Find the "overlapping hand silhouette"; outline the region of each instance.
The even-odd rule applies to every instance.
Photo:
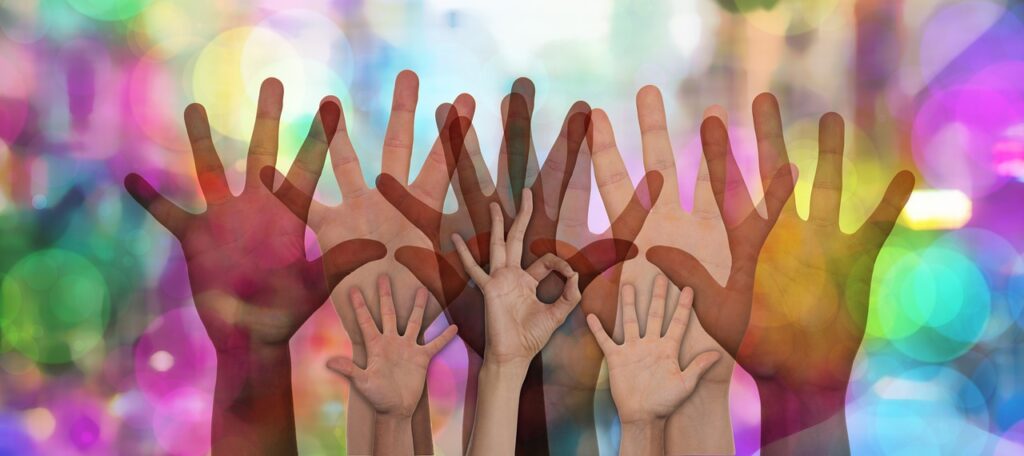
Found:
[[[392,254],[368,264],[343,280],[333,293],[333,302],[353,345],[353,359],[357,365],[364,365],[366,352],[352,307],[342,304],[347,300],[346,291],[355,286],[370,296],[379,275],[388,273],[398,294],[397,318],[404,325],[413,310],[414,291],[421,287],[420,281],[393,254],[405,247],[429,248],[433,243],[385,200],[380,188],[367,188],[358,156],[350,138],[343,111],[338,110],[338,131],[329,147],[332,167],[342,196],[341,205],[328,206],[314,199],[309,205],[309,226],[316,234],[322,250],[327,251],[348,239],[361,238],[382,243]],[[414,135],[414,119],[418,100],[419,80],[414,72],[407,70],[396,75],[390,115],[382,146],[382,174],[390,177],[395,185],[426,202],[432,208],[441,209],[445,194],[444,188],[449,178],[440,144],[434,145],[415,180],[407,185]],[[373,422],[372,410],[357,390],[350,393],[348,424],[348,450],[358,454],[371,453],[370,429],[365,424]],[[416,453],[425,454],[433,451],[427,402],[425,396],[414,420]],[[289,183],[309,189],[314,188],[321,171],[318,167],[288,178]],[[429,301],[423,318],[428,326],[441,311],[435,303]],[[367,308],[376,321],[380,321],[380,304],[372,297]],[[309,200],[312,190],[302,198]]]
[[[707,269],[714,278],[723,281],[728,277],[731,261],[726,226],[718,209],[708,170],[702,165],[694,192],[693,210],[685,212],[680,201],[676,166],[662,96],[655,86],[647,86],[638,91],[636,98],[637,117],[641,133],[644,168],[649,173],[658,171],[665,179],[665,190],[652,207],[651,212],[636,236],[635,242],[640,252],[650,252],[660,248],[671,248],[673,252],[685,252],[695,259],[699,267]],[[668,423],[666,448],[671,453],[727,453],[734,450],[728,407],[729,389],[734,362],[728,357],[715,364],[692,397],[673,416]],[[621,194],[629,190],[628,173],[618,150],[610,121],[594,121],[594,135],[604,146],[595,149],[595,170],[598,175],[598,184],[609,214],[622,204]],[[647,298],[651,296],[655,278],[661,272],[644,254],[622,265],[620,282],[633,284],[641,298],[638,311],[641,318],[647,314]],[[680,362],[686,364],[693,360],[685,357],[708,350],[723,351],[719,342],[709,335],[708,323],[701,314],[692,320],[683,343]],[[622,340],[622,316],[614,332],[616,340]],[[668,292],[670,301],[678,297],[679,287],[671,286]],[[605,323],[610,333],[615,321],[614,316]],[[618,294],[601,293],[606,297]]]
[[[453,240],[464,268],[484,295],[487,343],[480,372],[480,397],[467,453],[474,455],[495,454],[512,454],[513,450],[523,451],[515,446],[517,432],[509,432],[517,425],[520,391],[529,367],[556,329],[580,301],[579,276],[565,261],[552,254],[547,254],[525,268],[521,265],[527,226],[531,221],[533,201],[529,190],[523,190],[520,209],[511,226],[506,240],[502,211],[497,203],[490,204],[491,226],[489,252],[489,271],[484,271],[477,263],[465,242],[459,235],[453,233]],[[539,299],[540,282],[554,272],[560,274],[565,281],[558,298],[550,305]]]
[[[864,336],[869,306],[870,283],[875,262],[914,186],[914,176],[908,171],[901,171],[891,180],[880,203],[858,231],[848,234],[841,231],[838,224],[842,191],[842,167],[844,144],[844,121],[838,114],[828,113],[819,122],[819,153],[807,221],[799,217],[792,201],[784,208],[775,229],[765,242],[757,270],[750,323],[736,359],[756,379],[762,402],[762,444],[764,454],[783,454],[796,452],[841,453],[849,451],[845,422],[846,391],[854,361]],[[778,135],[777,151],[785,157],[784,145]],[[768,104],[772,111],[768,119],[777,119],[777,108]],[[799,346],[799,356],[792,355]]]
[[[559,136],[539,172],[533,148],[530,125],[534,91],[532,83],[525,79],[518,79],[504,103],[505,133],[500,152],[497,185],[493,183],[483,161],[471,121],[475,107],[470,97],[462,94],[453,105],[442,106],[438,111],[440,138],[459,205],[458,212],[446,214],[397,185],[388,175],[382,175],[377,184],[384,196],[436,244],[433,250],[414,247],[400,248],[395,257],[413,271],[443,305],[449,318],[460,326],[460,336],[470,349],[471,367],[479,368],[481,356],[485,350],[483,296],[477,288],[467,287],[469,277],[460,264],[455,252],[442,242],[445,233],[459,233],[468,238],[469,249],[484,263],[488,263],[489,251],[486,241],[491,231],[489,208],[495,202],[509,219],[524,188],[530,188],[534,206],[539,208],[524,233],[524,244],[531,248],[523,254],[523,261],[530,262],[555,250],[560,215],[567,212],[562,203],[587,130],[589,106],[578,102],[569,111]],[[540,359],[533,364],[524,384],[517,447],[524,453],[548,452]],[[599,239],[580,248],[562,249],[568,262],[579,271],[581,288],[610,267],[635,254],[627,234],[613,238]],[[620,226],[633,225],[638,230],[647,211],[637,197],[621,217]],[[471,368],[467,396],[466,428],[472,423],[476,370]],[[550,279],[541,286],[541,298],[555,300],[561,287],[557,279]],[[443,194],[444,186],[433,193]]]
[[[219,356],[213,436],[213,453],[237,451],[247,452],[296,453],[291,397],[288,341],[314,311],[324,303],[333,285],[365,263],[383,257],[386,249],[379,242],[352,238],[336,244],[320,258],[307,261],[305,253],[305,214],[315,181],[297,179],[297,175],[319,175],[331,136],[336,128],[340,112],[336,99],[324,100],[289,175],[299,186],[284,183],[275,195],[272,191],[284,90],[279,80],[269,78],[261,87],[256,120],[248,157],[244,190],[237,196],[231,193],[214,146],[205,110],[196,103],[185,110],[185,124],[192,146],[199,183],[208,206],[202,214],[188,213],[157,192],[141,175],[129,174],[124,185],[133,198],[181,242],[196,307]]]
[[[762,180],[770,184],[765,196],[769,219],[779,221],[773,231],[751,228],[749,235],[729,231],[733,263],[727,285],[721,286],[687,254],[667,248],[652,248],[647,256],[677,284],[692,284],[696,291],[696,313],[708,330],[756,380],[762,398],[763,452],[848,452],[843,409],[850,370],[864,333],[871,272],[878,253],[913,188],[913,175],[903,170],[890,183],[883,200],[862,228],[849,236],[837,228],[841,190],[843,134],[842,118],[832,113],[822,117],[819,134],[819,154],[809,220],[801,220],[790,197],[791,179],[778,104],[774,97],[766,93],[754,100],[754,121],[759,147]],[[751,205],[729,206],[727,177],[722,175],[722,165],[714,166],[711,156],[728,150],[728,135],[720,120],[710,117],[701,128],[718,203],[728,226],[743,226],[742,214],[755,214]],[[828,428],[802,432],[827,421]],[[720,307],[716,299],[731,303]]]
[[[463,239],[456,234],[453,239],[462,264],[484,295],[487,343],[484,358],[500,363],[520,363],[527,366],[546,344],[551,335],[580,301],[579,276],[568,263],[553,254],[548,254],[538,259],[525,269],[521,266],[526,228],[533,212],[533,200],[528,189],[523,191],[521,208],[509,230],[507,244],[503,230],[491,230],[489,271],[484,271],[476,262]],[[552,272],[557,272],[566,279],[560,295],[554,303],[546,304],[538,298],[539,283]],[[490,207],[492,226],[504,226],[503,216],[497,203],[492,203]]]
[[[418,342],[429,293],[421,287],[417,292],[408,323],[403,333],[399,335],[395,304],[389,278],[385,275],[378,278],[378,288],[382,329],[378,329],[369,313],[365,299],[358,288],[350,289],[350,299],[367,351],[366,368],[359,368],[351,358],[335,357],[328,361],[327,367],[348,379],[353,387],[359,390],[376,412],[374,439],[375,454],[413,454],[412,416],[419,403],[423,392],[427,370],[430,360],[455,337],[457,328],[453,326],[447,327],[444,332],[428,343],[420,346]]]

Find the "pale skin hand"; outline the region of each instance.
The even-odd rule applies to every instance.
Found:
[[[486,342],[474,426],[468,450],[469,455],[514,454],[516,432],[509,431],[516,428],[520,390],[529,363],[549,340],[552,334],[579,302],[578,274],[563,260],[553,254],[545,255],[523,270],[521,266],[524,236],[532,214],[532,196],[530,190],[524,188],[519,213],[512,223],[507,242],[501,228],[504,224],[502,212],[496,202],[490,205],[491,227],[500,227],[491,231],[489,272],[485,272],[475,261],[464,240],[456,234],[452,237],[464,269],[483,292],[485,308],[485,334]],[[561,294],[553,304],[545,304],[537,298],[537,289],[539,282],[554,271],[567,278]]]
[[[659,269],[649,261],[643,253],[653,246],[671,247],[690,253],[718,280],[724,283],[728,276],[731,263],[727,233],[713,195],[706,167],[702,166],[695,189],[693,210],[687,213],[681,205],[676,167],[661,93],[655,86],[645,86],[636,95],[637,113],[641,134],[645,172],[660,172],[664,179],[664,188],[634,242],[641,254],[623,264],[620,282],[634,284],[641,299],[637,311],[641,317],[647,315],[647,305]],[[712,368],[692,397],[669,420],[667,433],[669,453],[728,453],[734,450],[728,407],[729,386],[735,362],[728,356]],[[593,123],[595,148],[594,166],[597,183],[609,215],[620,212],[633,186],[616,145],[614,133],[607,117],[595,115]],[[697,319],[690,320],[678,362],[685,364],[692,362],[695,354],[710,350],[724,352],[720,344],[705,331]],[[679,294],[679,288],[673,284],[668,288],[668,300],[675,300]],[[618,315],[615,339],[622,341],[622,315]]]
[[[368,187],[342,113],[337,132],[330,148],[331,163],[342,194],[342,204],[330,207],[314,200],[310,208],[309,226],[317,235],[321,248],[327,250],[341,240],[354,237],[374,240],[384,244],[390,253],[384,259],[370,263],[345,279],[333,292],[332,299],[353,344],[353,360],[360,366],[365,362],[365,348],[350,307],[343,304],[347,299],[345,290],[356,287],[370,295],[379,274],[389,274],[398,294],[397,321],[403,323],[409,318],[415,290],[422,286],[419,280],[404,266],[396,260],[394,253],[406,246],[432,248],[431,241],[390,204],[377,189]],[[435,143],[415,181],[408,185],[419,84],[416,73],[406,70],[396,76],[391,112],[383,143],[381,173],[391,176],[421,201],[440,211],[444,200],[446,185],[448,173],[440,143]],[[357,392],[349,395],[348,448],[354,454],[370,454],[370,429],[365,425],[373,422],[369,406]],[[417,454],[432,454],[433,450],[429,428],[429,411],[425,397],[415,417]],[[440,308],[431,300],[423,318],[429,324],[440,314]],[[367,306],[375,321],[379,321],[379,303],[371,299]]]
[[[399,334],[395,306],[389,279],[385,274],[377,278],[382,325],[382,330],[378,330],[367,308],[367,304],[360,290],[354,287],[350,291],[351,304],[362,336],[366,343],[367,359],[365,368],[360,368],[349,358],[335,357],[328,361],[327,367],[348,379],[353,387],[362,393],[376,413],[373,443],[375,455],[413,454],[412,416],[422,397],[427,369],[431,359],[453,339],[458,328],[450,326],[439,336],[423,346],[417,343],[429,294],[422,288],[417,290],[409,320],[404,332]]]
[[[665,335],[660,331],[664,320],[668,282],[663,276],[656,276],[645,332],[642,336],[636,308],[635,288],[630,285],[622,286],[623,344],[616,344],[604,330],[596,315],[588,315],[587,322],[607,360],[611,391],[622,426],[622,438],[619,454],[654,455],[665,454],[664,429],[667,419],[692,395],[700,380],[712,365],[722,357],[719,351],[705,351],[695,355],[685,369],[680,370],[680,351],[690,318],[693,292],[686,288],[680,293]]]

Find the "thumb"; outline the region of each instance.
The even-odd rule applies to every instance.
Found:
[[[709,351],[700,354],[686,366],[686,368],[680,373],[684,389],[688,394],[695,390],[697,384],[706,373],[721,357],[721,353],[714,351]]]
[[[349,381],[354,387],[364,375],[364,371],[356,366],[350,358],[340,356],[336,356],[329,359],[326,364],[326,367],[333,372],[349,380]]]

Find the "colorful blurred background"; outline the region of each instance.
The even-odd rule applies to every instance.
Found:
[[[489,164],[495,166],[500,130],[499,101],[516,76],[530,76],[538,87],[535,132],[539,150],[546,151],[569,104],[580,98],[609,111],[634,181],[643,173],[633,96],[643,84],[657,84],[664,92],[685,195],[692,195],[699,149],[696,134],[703,108],[713,103],[725,106],[748,181],[757,181],[749,103],[758,92],[773,91],[781,99],[791,157],[805,172],[796,191],[800,209],[806,211],[819,115],[833,109],[848,119],[842,227],[851,232],[864,220],[895,171],[913,169],[920,183],[876,267],[868,335],[854,371],[847,411],[853,450],[862,454],[1024,454],[1024,196],[1024,0],[523,0],[502,4],[469,0],[0,0],[0,454],[207,454],[215,356],[191,301],[184,263],[177,241],[132,202],[120,185],[125,174],[138,171],[177,202],[196,211],[203,209],[180,116],[188,102],[205,103],[231,183],[238,189],[260,80],[276,75],[287,87],[281,169],[289,164],[320,96],[339,95],[369,183],[377,174],[394,75],[406,67],[419,73],[421,86],[413,173],[436,135],[432,108],[466,91],[477,97],[477,125]],[[350,351],[347,337],[331,306],[322,308],[292,342],[300,452],[304,454],[343,454],[347,385],[323,369],[327,356]],[[433,365],[428,376],[437,455],[458,454],[466,360],[464,348],[456,342]],[[759,411],[754,383],[737,368],[731,397],[738,454],[757,452]],[[617,437],[611,415],[602,413],[602,450],[613,455]],[[608,225],[596,191],[590,208],[594,231]],[[319,199],[340,202],[335,186],[321,185]]]

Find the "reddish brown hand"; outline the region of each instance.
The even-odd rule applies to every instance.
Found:
[[[214,397],[213,454],[264,452],[287,454],[296,452],[288,340],[326,299],[332,286],[356,268],[386,254],[381,243],[358,239],[343,241],[315,261],[306,260],[304,240],[306,215],[315,178],[308,189],[285,183],[275,196],[269,188],[273,187],[283,93],[281,82],[269,78],[261,88],[256,122],[248,156],[245,187],[241,194],[232,196],[214,146],[204,107],[194,104],[185,109],[185,124],[192,144],[199,183],[209,207],[201,214],[188,213],[165,198],[140,176],[131,173],[124,181],[128,192],[182,243],[196,308],[219,355],[216,391]],[[326,146],[337,125],[340,112],[337,101],[328,99],[322,105],[289,176],[295,183],[299,174],[314,173],[318,176],[326,154]]]
[[[197,308],[215,346],[220,350],[247,346],[251,343],[285,344],[304,322],[326,299],[329,286],[366,262],[382,257],[386,251],[380,243],[356,239],[341,243],[317,260],[306,260],[304,240],[306,223],[301,217],[309,206],[309,199],[296,198],[290,186],[279,191],[290,204],[285,205],[263,184],[273,180],[283,89],[279,81],[269,78],[261,89],[258,113],[251,143],[244,190],[237,196],[231,194],[213,143],[205,111],[201,105],[193,104],[185,111],[185,123],[193,149],[199,182],[209,207],[201,214],[188,213],[162,196],[141,176],[131,174],[124,180],[128,192],[180,241],[187,263],[190,281]],[[335,100],[325,100],[299,155],[323,165],[328,133],[336,128],[339,110]],[[305,164],[297,162],[290,173],[295,173]]]

